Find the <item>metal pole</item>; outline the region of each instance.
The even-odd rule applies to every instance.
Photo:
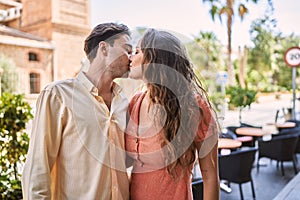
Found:
[[[292,112],[292,119],[295,120],[296,120],[295,107],[296,94],[295,89],[296,91],[296,67],[293,67],[292,70],[292,81],[293,97],[293,103],[292,107],[293,105]]]

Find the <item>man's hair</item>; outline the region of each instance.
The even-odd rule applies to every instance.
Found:
[[[125,25],[124,24],[110,23],[103,23],[98,25],[91,31],[91,32],[89,36],[85,39],[84,48],[85,53],[90,62],[92,62],[95,57],[99,46],[99,42],[104,41],[108,42],[112,47],[115,39],[119,38],[120,35],[123,34],[130,36],[129,28]]]

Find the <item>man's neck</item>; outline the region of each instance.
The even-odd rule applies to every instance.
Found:
[[[105,74],[107,73],[103,73],[103,75],[99,78],[98,83],[96,86],[98,90],[98,95],[101,96],[102,96],[112,93],[113,89],[113,78],[112,78],[108,75]]]
[[[108,72],[103,72],[100,74],[88,72],[87,71],[86,75],[88,78],[94,85],[98,90],[98,96],[101,96],[110,111],[110,109],[113,96],[113,83],[114,85],[113,79]]]
[[[98,95],[100,95],[102,93],[106,94],[112,92],[113,82],[114,79],[110,73],[110,72],[105,70],[106,66],[105,68],[104,63],[92,63],[89,70],[85,73],[88,78],[98,90]],[[103,65],[102,67],[100,66]]]

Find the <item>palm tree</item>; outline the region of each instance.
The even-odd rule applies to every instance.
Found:
[[[217,37],[213,32],[205,32],[201,31],[198,36],[194,36],[194,39],[197,44],[204,48],[205,52],[207,53],[209,57],[209,61],[215,63],[220,62],[220,58],[221,48],[222,48],[221,43]],[[211,63],[207,63],[208,65],[212,65]],[[210,66],[205,66],[208,67],[212,67]]]
[[[187,47],[189,54],[195,68],[195,72],[198,77],[204,85],[208,93],[209,97],[220,117],[224,115],[224,109],[223,105],[225,105],[225,91],[219,91],[221,86],[216,80],[219,71],[223,71],[224,61],[221,55],[222,51],[222,45],[220,41],[217,37],[214,32],[206,32],[200,31],[200,33],[194,36],[194,41],[189,45]]]
[[[211,6],[210,11],[209,11],[211,15],[213,21],[215,21],[215,16],[218,15],[221,22],[222,22],[222,17],[224,14],[227,18],[227,36],[228,42],[227,46],[228,56],[227,65],[228,77],[228,81],[229,85],[234,85],[234,73],[231,56],[232,50],[231,44],[232,38],[231,38],[233,19],[235,13],[234,11],[234,7],[235,3],[239,3],[237,9],[237,11],[242,21],[246,13],[248,13],[248,9],[245,4],[244,2],[248,2],[250,0],[238,0],[240,1],[234,0],[202,0],[204,4],[205,3],[208,2]],[[259,1],[257,0],[251,0],[252,2],[256,3]]]

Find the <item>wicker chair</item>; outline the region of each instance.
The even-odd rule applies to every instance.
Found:
[[[230,186],[230,182],[239,184],[240,194],[241,199],[244,199],[243,194],[242,188],[242,184],[245,183],[250,182],[251,184],[253,198],[255,199],[255,193],[254,186],[251,174],[252,169],[255,158],[255,153],[257,152],[257,148],[255,147],[248,147],[250,148],[246,148],[239,150],[235,151],[228,155],[219,155],[219,175],[221,180],[225,180],[228,181],[228,186]]]
[[[200,177],[199,179],[196,179],[192,181],[192,187],[193,199],[196,200],[202,200],[203,198],[203,181]]]
[[[284,171],[283,162],[288,161],[292,161],[295,173],[296,174],[297,173],[297,169],[295,155],[296,147],[298,140],[299,134],[295,133],[290,133],[292,134],[285,134],[274,137],[270,140],[268,141],[264,141],[261,137],[258,141],[258,156],[257,167],[257,171],[259,171],[259,159],[263,157],[269,158],[273,160],[278,160],[276,161],[281,162],[281,167],[282,175],[284,175]]]

